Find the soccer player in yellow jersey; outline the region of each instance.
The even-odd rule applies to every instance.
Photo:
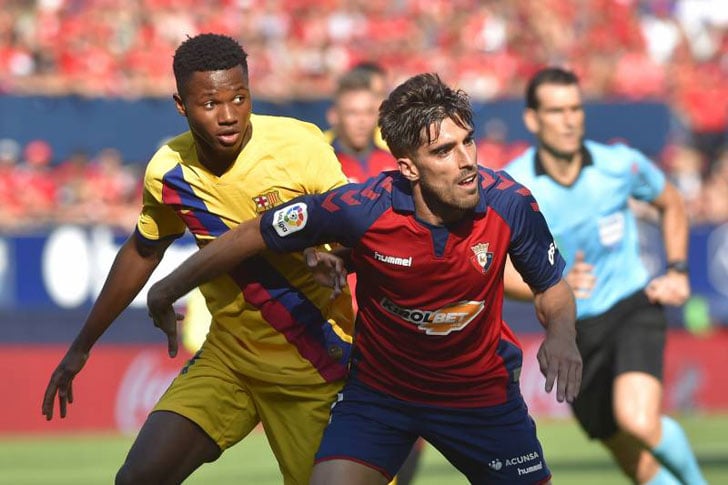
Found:
[[[209,334],[200,351],[188,362],[149,415],[116,478],[116,484],[180,483],[203,463],[213,461],[262,423],[286,484],[308,484],[315,453],[337,392],[346,374],[349,346],[341,329],[326,321],[332,313],[331,290],[316,284],[300,253],[287,255],[264,253],[258,258],[230,268],[229,272],[200,287],[213,318]],[[72,381],[88,359],[91,347],[142,288],[172,241],[189,229],[201,246],[242,222],[297,196],[326,191],[346,183],[335,154],[317,127],[294,119],[252,115],[246,53],[234,39],[216,34],[203,34],[185,40],[175,52],[173,66],[178,92],[173,96],[178,112],[187,119],[190,130],[167,142],[150,160],[145,174],[143,204],[136,230],[120,249],[101,292],[79,334],[52,375],[43,400],[42,410],[47,419],[52,418],[57,395],[62,418],[73,400]],[[177,335],[168,340],[169,356],[177,355]],[[346,320],[348,316],[339,311],[338,320]]]

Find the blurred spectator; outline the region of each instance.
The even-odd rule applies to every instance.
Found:
[[[83,151],[75,153],[55,169],[54,174],[59,187],[59,200],[58,209],[55,215],[57,221],[78,224],[106,224],[129,230],[133,229],[136,217],[135,203],[139,193],[139,174],[133,173],[132,166],[124,165],[120,152],[115,149],[108,148],[100,151],[91,161]]]
[[[495,118],[487,121],[484,125],[481,133],[476,133],[477,157],[479,164],[496,170],[500,170],[505,166],[507,162],[513,159],[530,147],[529,142],[524,140],[518,140],[511,142],[507,142],[507,126],[501,119]]]
[[[713,166],[704,186],[703,195],[705,207],[704,212],[704,222],[717,224],[728,222],[728,147],[721,152]]]
[[[0,230],[16,228],[22,221],[22,205],[19,196],[19,192],[17,164],[19,159],[21,147],[15,140],[7,139],[0,139]]]
[[[52,150],[49,144],[42,140],[38,139],[30,142],[23,149],[22,159],[17,172],[17,188],[16,192],[20,200],[23,220],[21,224],[28,227],[52,222],[55,208],[58,188],[50,167],[53,156]]]
[[[672,181],[683,197],[690,217],[693,221],[701,219],[704,210],[702,198],[704,165],[702,156],[697,150],[685,144],[677,142],[672,142],[667,145],[663,152],[661,159],[661,165],[671,177]]]

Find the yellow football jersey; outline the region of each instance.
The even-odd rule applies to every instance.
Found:
[[[252,136],[232,166],[221,176],[212,175],[198,160],[192,135],[186,132],[171,140],[157,151],[147,166],[144,182],[143,208],[137,224],[137,235],[150,242],[180,236],[188,229],[201,246],[229,229],[299,195],[323,192],[347,183],[337,158],[321,132],[315,125],[290,118],[251,115]],[[314,281],[300,253],[282,254],[264,252],[200,287],[213,318],[207,342],[220,348],[229,366],[245,375],[268,382],[302,384],[339,380],[345,376],[349,344],[340,329],[326,321],[334,313],[345,334],[352,335],[353,317],[350,311],[341,311],[350,295],[332,303],[329,289],[322,287]]]

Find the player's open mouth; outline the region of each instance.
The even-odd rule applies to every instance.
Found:
[[[228,133],[218,133],[216,136],[220,142],[224,145],[233,145],[237,140],[239,136],[239,132],[230,132]]]
[[[477,174],[474,174],[458,182],[458,185],[463,186],[468,186],[475,182],[475,181]]]

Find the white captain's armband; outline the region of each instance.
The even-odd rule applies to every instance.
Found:
[[[303,202],[298,202],[292,205],[276,210],[273,216],[273,226],[276,232],[280,237],[284,237],[298,231],[302,230],[306,225],[308,218],[307,205]]]

